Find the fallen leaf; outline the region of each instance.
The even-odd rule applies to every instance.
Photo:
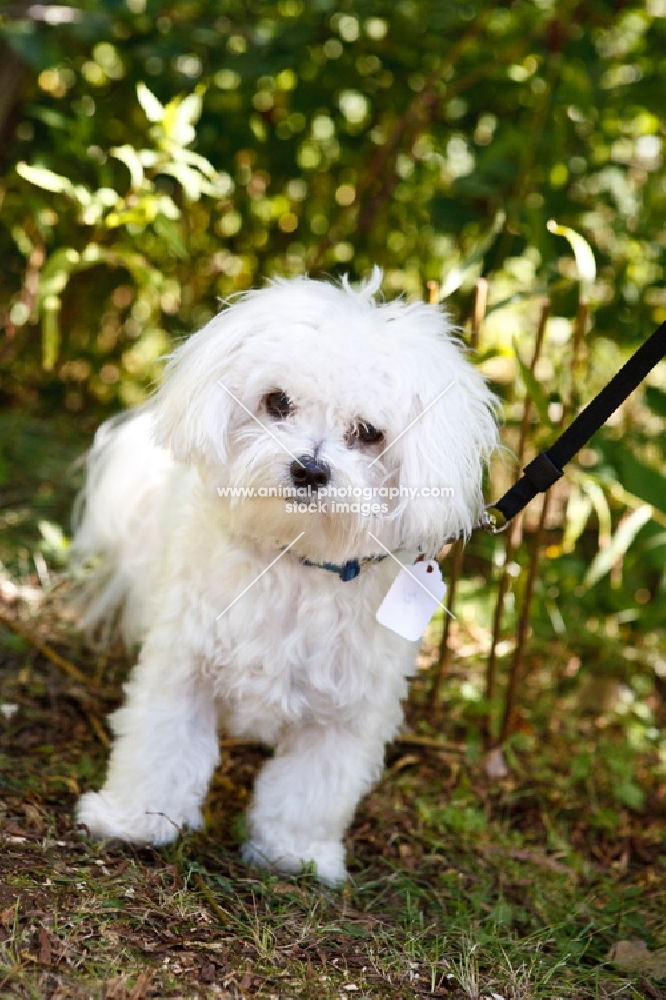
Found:
[[[241,989],[248,990],[252,987],[253,983],[252,969],[251,965],[248,961],[246,964],[246,970],[242,980],[241,980],[240,984]]]
[[[611,948],[608,955],[608,961],[619,967],[628,971],[642,973],[658,979],[666,977],[666,948],[662,948],[652,952],[648,950],[646,943],[641,940],[622,940],[615,943]]]
[[[149,968],[144,968],[139,974],[134,986],[130,992],[128,1000],[144,1000],[148,988],[153,978],[153,969]]]
[[[39,947],[39,952],[38,959],[39,963],[46,966],[50,966],[52,962],[52,952],[50,936],[46,929],[42,926],[40,926],[38,931]]]
[[[495,747],[487,756],[485,762],[485,770],[488,777],[495,779],[502,779],[507,777],[510,773],[501,747]]]
[[[107,982],[104,994],[105,1000],[127,1000],[126,982],[127,982],[125,975],[119,977],[115,977]]]

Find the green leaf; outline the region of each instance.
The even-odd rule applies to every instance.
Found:
[[[158,215],[154,220],[153,227],[155,231],[165,242],[173,256],[179,259],[183,260],[187,258],[188,254],[187,248],[183,241],[180,229],[176,222],[162,215]]]
[[[86,247],[81,257],[81,261],[84,266],[90,266],[102,262],[105,258],[107,251],[99,245],[95,243],[89,243]]]
[[[19,162],[16,166],[17,173],[26,180],[38,187],[56,193],[63,193],[71,196],[73,192],[73,186],[71,181],[66,177],[59,175],[48,169],[43,167],[33,166],[23,162]]]
[[[567,503],[565,518],[565,525],[562,545],[564,552],[572,552],[588,521],[593,507],[590,497],[586,495],[579,489],[573,488]]]
[[[174,201],[167,195],[146,194],[137,199],[137,203],[130,208],[119,209],[110,213],[104,221],[106,226],[111,229],[124,225],[134,225],[142,228],[151,223],[160,214],[170,219],[178,219],[181,213]]]
[[[138,82],[136,88],[138,99],[149,121],[157,123],[162,122],[165,113],[165,109],[161,103],[143,82]]]
[[[624,557],[637,534],[652,516],[652,507],[648,505],[643,505],[623,519],[611,541],[607,547],[597,553],[583,582],[585,587],[592,587],[605,575],[610,572],[614,565]]]
[[[233,189],[233,182],[230,176],[227,174],[220,175],[211,162],[199,154],[187,149],[167,143],[166,147],[172,155],[175,160],[187,163],[197,169],[212,181],[218,181],[221,175],[225,179],[225,183],[231,183],[231,189]]]
[[[644,791],[636,784],[628,779],[626,779],[618,784],[615,789],[615,793],[618,800],[632,809],[638,811],[642,810],[645,805],[646,797]]]
[[[583,236],[571,228],[557,224],[553,219],[547,223],[548,230],[567,239],[572,248],[574,255],[581,285],[581,294],[586,302],[592,286],[596,279],[596,262],[592,249]]]
[[[38,524],[39,530],[43,540],[42,549],[44,553],[60,562],[64,562],[69,546],[69,542],[59,525],[42,519]]]
[[[30,165],[20,161],[16,167],[18,174],[41,189],[56,193],[60,193],[70,197],[86,208],[90,205],[92,197],[91,193],[84,185],[75,185],[66,177],[57,174],[46,168]]]
[[[503,211],[499,210],[496,214],[492,225],[487,234],[478,241],[468,256],[459,264],[454,266],[447,271],[443,272],[439,296],[440,300],[447,298],[463,284],[472,271],[483,259],[503,227],[506,217]]]
[[[122,162],[128,169],[130,173],[131,183],[132,187],[136,189],[141,188],[144,182],[144,174],[143,167],[139,153],[131,145],[124,145],[120,147],[111,147],[110,154]]]
[[[514,342],[514,349],[521,376],[525,386],[528,397],[535,406],[542,424],[547,427],[552,428],[553,424],[548,412],[549,400],[543,388],[537,380],[527,364],[525,364],[520,357],[515,340]]]
[[[587,475],[582,478],[582,488],[586,494],[590,497],[596,513],[599,527],[599,540],[609,538],[612,531],[612,519],[610,507],[605,494],[601,486],[594,479]]]
[[[619,461],[619,476],[622,486],[629,492],[666,514],[666,477],[662,471],[647,465],[628,450],[624,449],[621,453]]]
[[[12,228],[11,234],[21,254],[27,258],[33,250],[33,243],[25,230],[22,226],[17,225]]]
[[[161,172],[173,176],[181,185],[186,198],[190,201],[197,201],[201,196],[204,186],[209,187],[208,183],[199,172],[182,163],[173,163],[162,168]]]
[[[166,138],[180,146],[186,146],[194,140],[196,133],[190,118],[191,110],[191,105],[186,103],[191,99],[175,98],[166,106],[163,119],[161,124]],[[180,111],[186,105],[184,114]],[[195,98],[196,95],[189,95]]]
[[[144,149],[137,152],[141,165],[145,168],[155,167],[158,163],[161,157],[161,154],[154,150],[148,150]]]
[[[656,414],[660,416],[666,416],[666,392],[652,386],[648,386],[645,390],[645,401],[648,407]]]
[[[187,96],[181,100],[177,108],[177,119],[179,124],[192,126],[200,119],[202,111],[202,93],[199,88],[195,92]]]
[[[38,298],[41,305],[48,296],[59,296],[65,288],[72,270],[80,262],[80,256],[77,251],[70,247],[65,247],[54,252],[47,260],[39,274]]]

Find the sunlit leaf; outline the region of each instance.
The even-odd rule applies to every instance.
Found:
[[[180,211],[174,201],[167,195],[144,194],[138,201],[136,205],[110,213],[105,220],[106,227],[116,228],[122,225],[133,225],[144,227],[155,219],[160,213],[171,219],[177,219],[180,215]]]
[[[506,214],[500,209],[496,214],[492,225],[487,234],[480,239],[465,259],[458,265],[443,273],[439,295],[440,300],[447,298],[463,284],[473,270],[483,259],[504,225]]]
[[[207,183],[199,172],[184,164],[180,163],[172,163],[162,168],[162,172],[173,176],[181,185],[187,199],[191,201],[195,201],[199,199],[204,185],[208,186]]]
[[[39,520],[38,526],[42,539],[42,543],[41,547],[44,553],[63,562],[69,547],[69,541],[65,536],[62,529],[59,525],[49,521],[43,520]]]
[[[612,529],[612,516],[608,500],[600,484],[588,475],[583,475],[581,482],[581,488],[589,497],[594,507],[598,522],[598,539],[600,548],[605,544],[606,540],[610,538]]]
[[[55,193],[61,193],[73,199],[85,207],[90,206],[92,198],[91,192],[83,185],[75,185],[66,177],[57,174],[46,168],[31,165],[21,162],[16,167],[18,174],[39,188]]]
[[[89,243],[83,252],[82,257],[82,261],[87,265],[92,265],[108,258],[108,251],[95,243]]]
[[[209,160],[202,156],[190,150],[177,146],[172,147],[167,144],[166,148],[172,153],[174,160],[187,163],[196,168],[212,181],[219,177],[218,172]],[[223,175],[231,182],[231,178],[227,174]]]
[[[66,177],[59,175],[48,169],[37,166],[33,166],[23,162],[19,162],[16,166],[17,171],[21,177],[38,187],[56,193],[72,194],[73,190],[72,182]]]
[[[163,106],[157,98],[143,82],[138,82],[136,88],[138,99],[149,121],[156,123],[161,122],[164,116],[165,110]]]
[[[183,98],[177,106],[176,115],[178,122],[183,125],[194,126],[201,116],[202,110],[202,91],[198,88],[197,91]]]
[[[184,99],[176,98],[168,103],[164,111],[164,115],[161,123],[165,137],[180,146],[187,146],[194,140],[196,133],[190,116],[194,113],[193,104],[198,101],[200,114],[201,99],[198,95],[194,94]]]
[[[592,563],[584,580],[584,586],[592,587],[605,575],[625,556],[634,539],[640,530],[650,519],[652,515],[652,507],[648,505],[643,505],[629,514],[622,520],[610,542],[605,548],[598,552]]]
[[[77,251],[72,248],[61,248],[53,253],[46,261],[39,274],[38,293],[40,301],[50,296],[59,296],[66,286],[73,268],[79,263],[80,257]]]
[[[584,237],[570,227],[560,225],[553,220],[549,220],[547,224],[548,230],[567,239],[572,248],[574,255],[581,285],[581,294],[587,299],[592,286],[596,279],[596,261],[590,245]]]
[[[93,196],[89,190],[82,185],[72,185],[71,191],[71,195],[81,206],[86,207],[91,205]]]
[[[572,552],[578,540],[582,534],[589,519],[593,507],[591,499],[579,489],[573,488],[568,500],[565,514],[564,531],[562,546],[564,552]]]
[[[118,147],[112,147],[109,152],[113,156],[120,160],[128,169],[130,173],[131,183],[133,188],[138,189],[142,187],[144,180],[144,174],[142,162],[138,152],[132,147],[128,145]]]
[[[146,168],[155,167],[163,155],[154,150],[143,149],[137,152],[142,167]]]

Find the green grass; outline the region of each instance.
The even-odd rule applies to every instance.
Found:
[[[304,997],[501,997],[521,1000],[560,997],[661,997],[659,955],[666,936],[666,863],[658,823],[625,808],[620,826],[596,827],[585,791],[564,783],[557,747],[544,745],[531,765],[531,785],[514,775],[500,781],[488,779],[481,760],[470,761],[464,753],[406,742],[392,747],[383,781],[361,805],[349,838],[351,880],[340,893],[320,887],[311,874],[292,880],[246,869],[238,860],[238,830],[254,776],[265,755],[258,747],[227,747],[207,805],[207,830],[160,851],[85,843],[72,828],[71,810],[76,791],[100,781],[106,752],[95,724],[119,697],[119,681],[126,666],[120,657],[107,663],[105,684],[84,689],[27,646],[20,652],[11,633],[2,673],[2,701],[20,705],[14,717],[3,722],[2,812],[4,841],[0,867],[0,997]],[[623,971],[607,962],[613,945],[624,940],[642,940],[656,959],[652,968]],[[520,751],[513,751],[514,765],[529,766]]]

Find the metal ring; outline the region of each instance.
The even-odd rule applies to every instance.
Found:
[[[510,522],[498,508],[488,505],[484,510],[480,526],[485,530],[493,534],[502,534],[508,527]]]

